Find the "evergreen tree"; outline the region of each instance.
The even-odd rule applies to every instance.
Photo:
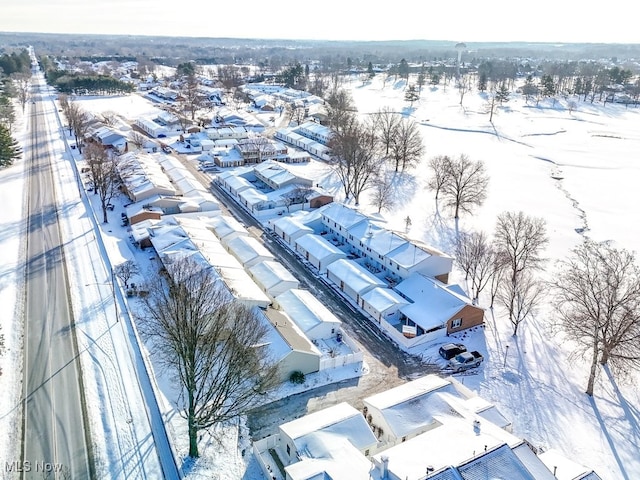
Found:
[[[487,87],[487,82],[488,78],[486,72],[480,72],[479,76],[478,77],[478,90],[482,92],[486,91]]]
[[[409,73],[409,67],[407,62],[403,57],[400,62],[398,66],[398,74],[401,78],[408,79]]]
[[[550,75],[543,75],[541,78],[540,85],[543,96],[548,97],[554,96],[556,92],[555,85],[553,79]]]
[[[375,75],[375,71],[374,73],[372,62],[369,62],[368,65],[368,70],[367,68],[369,78],[373,78]]]
[[[10,166],[15,160],[19,159],[21,154],[21,150],[16,140],[12,137],[9,129],[4,125],[0,124],[0,167]]]
[[[506,86],[506,84],[502,83],[498,89],[497,89],[495,94],[496,96],[496,101],[497,101],[501,104],[509,101],[509,97],[510,93]]]
[[[409,102],[411,107],[412,107],[413,103],[419,99],[420,95],[415,85],[411,84],[407,87],[407,89],[405,93],[405,100]]]
[[[534,83],[532,75],[528,75],[522,88],[522,92],[525,97],[527,101],[532,97],[536,96],[538,92],[538,87]]]

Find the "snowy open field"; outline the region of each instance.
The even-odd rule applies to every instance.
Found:
[[[496,216],[507,209],[545,218],[550,242],[544,255],[549,259],[547,274],[553,274],[553,260],[562,258],[583,238],[575,229],[587,229],[585,233],[596,240],[612,239],[617,245],[634,251],[639,230],[632,191],[640,179],[640,134],[637,129],[640,119],[640,110],[617,105],[593,105],[581,102],[571,114],[563,102],[544,101],[537,107],[526,104],[522,98],[512,98],[489,123],[481,93],[467,93],[461,107],[458,93],[453,87],[424,88],[419,102],[409,111],[404,98],[404,83],[383,82],[378,76],[365,86],[359,79],[347,85],[361,114],[387,106],[408,114],[420,124],[426,150],[425,160],[435,155],[467,155],[473,160],[483,160],[491,177],[487,202],[472,215],[461,217],[461,228],[493,232]],[[479,374],[461,377],[465,384],[499,406],[512,421],[514,433],[545,449],[555,448],[574,460],[595,469],[604,480],[633,479],[640,475],[640,396],[634,383],[615,383],[602,371],[592,400],[585,395],[587,364],[568,359],[571,347],[549,332],[546,308],[522,325],[517,339],[511,336],[510,325],[499,308],[487,313],[485,335],[466,336],[465,343],[489,356]],[[436,221],[433,194],[425,189],[428,171],[424,165],[398,177],[398,203],[392,211],[383,213],[390,227],[405,231],[404,218],[411,216],[410,236],[427,241],[448,251],[453,222],[447,215]],[[192,478],[204,478],[207,473],[217,473],[220,479],[260,478],[254,463],[238,457],[233,441],[220,448],[212,441],[200,466],[193,471]],[[138,115],[145,115],[156,107],[137,95],[108,99],[79,99],[85,109],[98,113],[110,109],[132,120]],[[11,297],[15,295],[15,283],[4,274],[14,272],[18,246],[14,235],[2,235],[1,296],[6,313],[13,312]],[[19,166],[0,172],[0,195],[9,195],[16,209],[3,209],[0,219],[4,231],[19,220],[16,197],[20,191]],[[295,166],[341,197],[338,182],[323,163]],[[111,260],[115,264],[130,256],[130,249],[117,244],[118,231],[105,242],[110,253],[119,250],[123,256]],[[9,427],[5,421],[12,404],[4,397],[0,406],[0,439]],[[8,329],[5,315],[2,325],[10,346],[16,347],[17,333]],[[16,359],[15,348],[4,356],[0,365],[11,365]],[[184,439],[178,414],[170,416],[180,439]],[[554,164],[562,168],[564,180],[551,179]],[[360,208],[373,214],[364,194]],[[176,450],[181,451],[186,443],[181,440]],[[11,381],[5,372],[0,382]],[[0,443],[0,462],[5,451]],[[251,466],[243,471],[244,460]]]

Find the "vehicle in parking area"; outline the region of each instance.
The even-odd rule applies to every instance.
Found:
[[[446,360],[449,360],[459,354],[467,351],[467,348],[463,344],[457,343],[448,343],[441,346],[439,350],[439,353],[442,358]]]
[[[470,352],[464,352],[457,355],[450,360],[449,361],[449,367],[457,372],[461,372],[474,367],[479,367],[482,361],[484,360],[482,355],[477,351]]]

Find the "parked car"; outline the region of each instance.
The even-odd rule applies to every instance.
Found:
[[[439,353],[442,358],[446,360],[449,360],[459,354],[467,351],[467,348],[463,344],[457,343],[447,343],[449,344],[442,345],[439,350]]]
[[[483,360],[483,356],[477,351],[470,352],[464,352],[457,355],[450,360],[449,361],[449,365],[453,370],[457,372],[461,372],[474,367],[479,367]]]

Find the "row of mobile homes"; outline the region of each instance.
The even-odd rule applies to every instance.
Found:
[[[122,179],[124,193],[134,202],[138,202],[152,197],[158,195],[177,195],[178,191],[173,184],[160,165],[156,156],[138,151],[139,152],[130,152],[121,156],[117,167]]]
[[[135,126],[142,131],[153,138],[159,138],[164,137],[168,134],[168,130],[166,126],[160,124],[151,118],[145,117],[140,117],[135,119]]]

